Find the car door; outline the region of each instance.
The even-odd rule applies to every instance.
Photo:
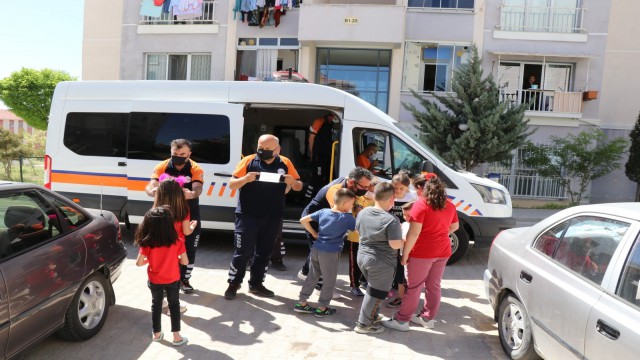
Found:
[[[158,163],[170,157],[170,142],[175,139],[186,138],[193,144],[191,159],[200,165],[204,172],[203,191],[199,199],[203,227],[222,229],[233,229],[234,209],[237,203],[237,192],[229,189],[228,184],[236,164],[241,158],[241,151],[243,120],[243,105],[223,103],[134,101],[130,120],[127,157],[128,201],[127,208],[131,220],[136,224],[151,206],[153,199],[144,192],[154,168]]]
[[[11,356],[43,335],[60,325],[76,287],[83,276],[86,257],[86,250],[83,240],[72,233],[64,234],[59,219],[59,213],[55,210],[34,191],[20,191],[8,194],[0,194],[0,217],[2,217],[6,233],[0,245],[0,271],[6,285],[6,296],[2,299],[8,299],[10,322],[10,334],[7,342],[6,355]]]
[[[7,289],[5,285],[4,277],[0,271],[0,350],[0,356],[6,356],[5,351],[8,338],[10,331],[9,303],[7,293]],[[0,231],[4,231],[4,229],[0,230]]]
[[[604,294],[594,306],[587,323],[585,355],[589,359],[631,359],[639,357],[640,331],[640,240],[636,237],[633,242],[633,246],[627,246],[619,261],[625,265],[617,268],[613,271],[621,276],[614,276],[608,291]]]
[[[590,311],[604,293],[601,283],[607,271],[611,257],[630,223],[604,217],[587,215],[578,216],[556,225],[541,234],[533,245],[524,252],[524,261],[519,264],[517,290],[528,312],[536,345],[546,358],[555,359],[582,358],[584,353],[584,336]],[[598,238],[597,245],[593,238]]]

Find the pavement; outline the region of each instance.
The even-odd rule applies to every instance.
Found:
[[[331,302],[339,313],[323,318],[292,312],[302,283],[295,277],[306,257],[307,249],[304,245],[288,244],[285,259],[288,270],[283,272],[269,270],[264,284],[276,293],[275,298],[261,298],[248,293],[247,277],[235,300],[224,300],[228,267],[233,251],[230,233],[204,232],[197,255],[196,264],[191,283],[197,290],[192,294],[179,296],[188,309],[182,316],[182,335],[189,338],[189,344],[175,348],[167,340],[157,343],[151,341],[150,293],[146,285],[146,268],[134,266],[137,249],[130,243],[131,233],[124,231],[128,254],[121,277],[115,282],[116,305],[110,308],[107,320],[100,333],[90,340],[82,342],[67,342],[54,336],[44,340],[26,353],[23,358],[28,360],[43,359],[93,360],[108,359],[242,359],[252,358],[280,360],[287,359],[379,359],[400,358],[405,359],[507,359],[500,345],[491,307],[485,298],[482,278],[489,252],[488,248],[478,249],[471,247],[466,257],[457,263],[446,268],[442,284],[442,302],[435,329],[429,330],[413,324],[409,333],[387,329],[384,333],[373,335],[356,334],[353,329],[362,299],[349,294],[347,252],[342,255],[336,290],[342,297]],[[548,210],[513,209],[519,227],[534,223],[554,212]],[[170,338],[170,318],[164,314],[162,318],[165,339]],[[383,315],[390,316],[396,311],[385,306],[382,310]]]

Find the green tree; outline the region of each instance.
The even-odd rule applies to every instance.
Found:
[[[520,146],[533,131],[527,130],[528,120],[524,120],[525,104],[515,105],[500,101],[499,89],[491,75],[484,77],[477,49],[474,45],[470,62],[458,68],[453,74],[452,87],[454,93],[441,94],[433,93],[435,100],[425,99],[413,90],[411,91],[425,111],[418,110],[413,104],[403,103],[404,107],[411,112],[419,123],[417,127],[423,135],[423,140],[446,160],[469,171],[481,163],[503,161],[512,158],[512,150]]]
[[[0,80],[0,100],[15,114],[21,118],[34,128],[42,130],[47,130],[48,116],[55,86],[62,81],[76,80],[66,72],[48,69],[39,70],[23,68],[19,71],[13,72],[10,76],[4,79]]]
[[[630,134],[630,142],[629,157],[627,162],[625,165],[625,173],[628,178],[632,181],[637,183],[636,196],[636,201],[640,200],[640,113],[634,127]]]
[[[590,131],[583,131],[575,135],[571,134],[565,137],[551,136],[549,145],[536,145],[529,143],[524,146],[526,156],[523,160],[523,164],[536,168],[540,175],[554,179],[566,188],[572,204],[579,204],[584,196],[589,184],[595,179],[599,178],[620,167],[621,157],[628,144],[626,139],[619,137],[609,141],[603,131],[599,129],[594,129]],[[577,188],[574,188],[573,178],[577,180]]]
[[[23,156],[28,157],[44,157],[45,153],[46,137],[46,132],[38,130],[34,130],[31,134],[24,132],[22,134],[22,152]]]
[[[1,179],[7,180],[11,180],[11,169],[13,160],[19,160],[22,150],[22,141],[21,136],[4,129],[0,129],[0,163],[4,169],[4,174]]]

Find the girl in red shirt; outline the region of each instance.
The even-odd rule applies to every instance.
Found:
[[[161,326],[162,303],[165,291],[169,305],[173,338],[172,344],[176,346],[185,344],[188,340],[180,334],[179,288],[180,273],[179,264],[186,265],[188,261],[184,241],[179,241],[170,210],[166,207],[154,207],[146,213],[142,222],[138,227],[134,239],[134,244],[141,247],[136,263],[137,266],[147,265],[148,283],[152,296],[152,304],[151,308],[153,332],[152,337],[153,341],[161,341],[163,337]]]
[[[409,331],[409,321],[427,328],[434,328],[434,319],[438,312],[441,298],[441,281],[447,261],[451,254],[451,248],[449,235],[457,230],[459,226],[456,208],[447,198],[444,184],[434,175],[427,178],[424,188],[424,197],[417,200],[412,207],[410,219],[410,225],[403,251],[401,263],[406,266],[407,287],[403,301],[398,311],[392,319],[383,323],[387,327],[403,331]],[[425,305],[418,315],[414,315],[420,299],[420,294],[425,289]]]
[[[162,174],[155,195],[153,207],[167,206],[171,212],[174,220],[174,225],[179,239],[184,242],[186,236],[190,235],[197,226],[197,220],[190,221],[190,217],[189,206],[182,190],[181,177],[175,178]]]

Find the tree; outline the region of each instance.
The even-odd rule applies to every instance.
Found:
[[[45,154],[46,136],[46,132],[38,130],[35,130],[30,134],[23,131],[22,134],[22,155],[25,157],[38,157],[43,158]]]
[[[47,130],[48,116],[55,86],[62,81],[76,80],[66,72],[48,69],[39,70],[23,68],[19,71],[13,72],[10,76],[4,79],[0,80],[0,100],[15,114],[21,118],[34,128],[43,130]]]
[[[5,176],[4,174],[3,179],[7,180],[11,180],[11,169],[13,160],[19,159],[21,154],[22,148],[22,140],[20,136],[13,133],[9,131],[4,129],[0,129],[0,163],[4,168]]]
[[[632,181],[637,183],[636,196],[636,201],[640,200],[640,115],[639,113],[634,129],[631,131],[630,136],[631,144],[630,142],[629,157],[627,162],[625,165],[625,173],[628,178]]]
[[[456,164],[469,171],[481,163],[488,162],[504,161],[512,157],[511,151],[520,146],[533,131],[527,131],[528,120],[524,120],[525,104],[515,105],[500,101],[500,92],[491,75],[484,77],[477,49],[474,45],[470,62],[458,68],[454,73],[452,80],[452,87],[454,94],[448,93],[444,95],[433,92],[433,96],[437,101],[424,98],[412,90],[413,95],[417,98],[425,111],[419,111],[413,104],[403,103],[404,107],[411,112],[419,124],[418,128],[423,135],[423,140],[444,158],[450,162]]]
[[[603,131],[599,129],[581,132],[576,135],[571,134],[565,137],[551,136],[549,145],[535,145],[530,142],[524,146],[525,154],[523,163],[536,169],[540,175],[554,179],[567,189],[572,204],[579,204],[591,181],[603,176],[620,167],[621,156],[629,143],[625,138],[619,137],[609,141]],[[577,189],[574,189],[572,179],[577,179]]]

